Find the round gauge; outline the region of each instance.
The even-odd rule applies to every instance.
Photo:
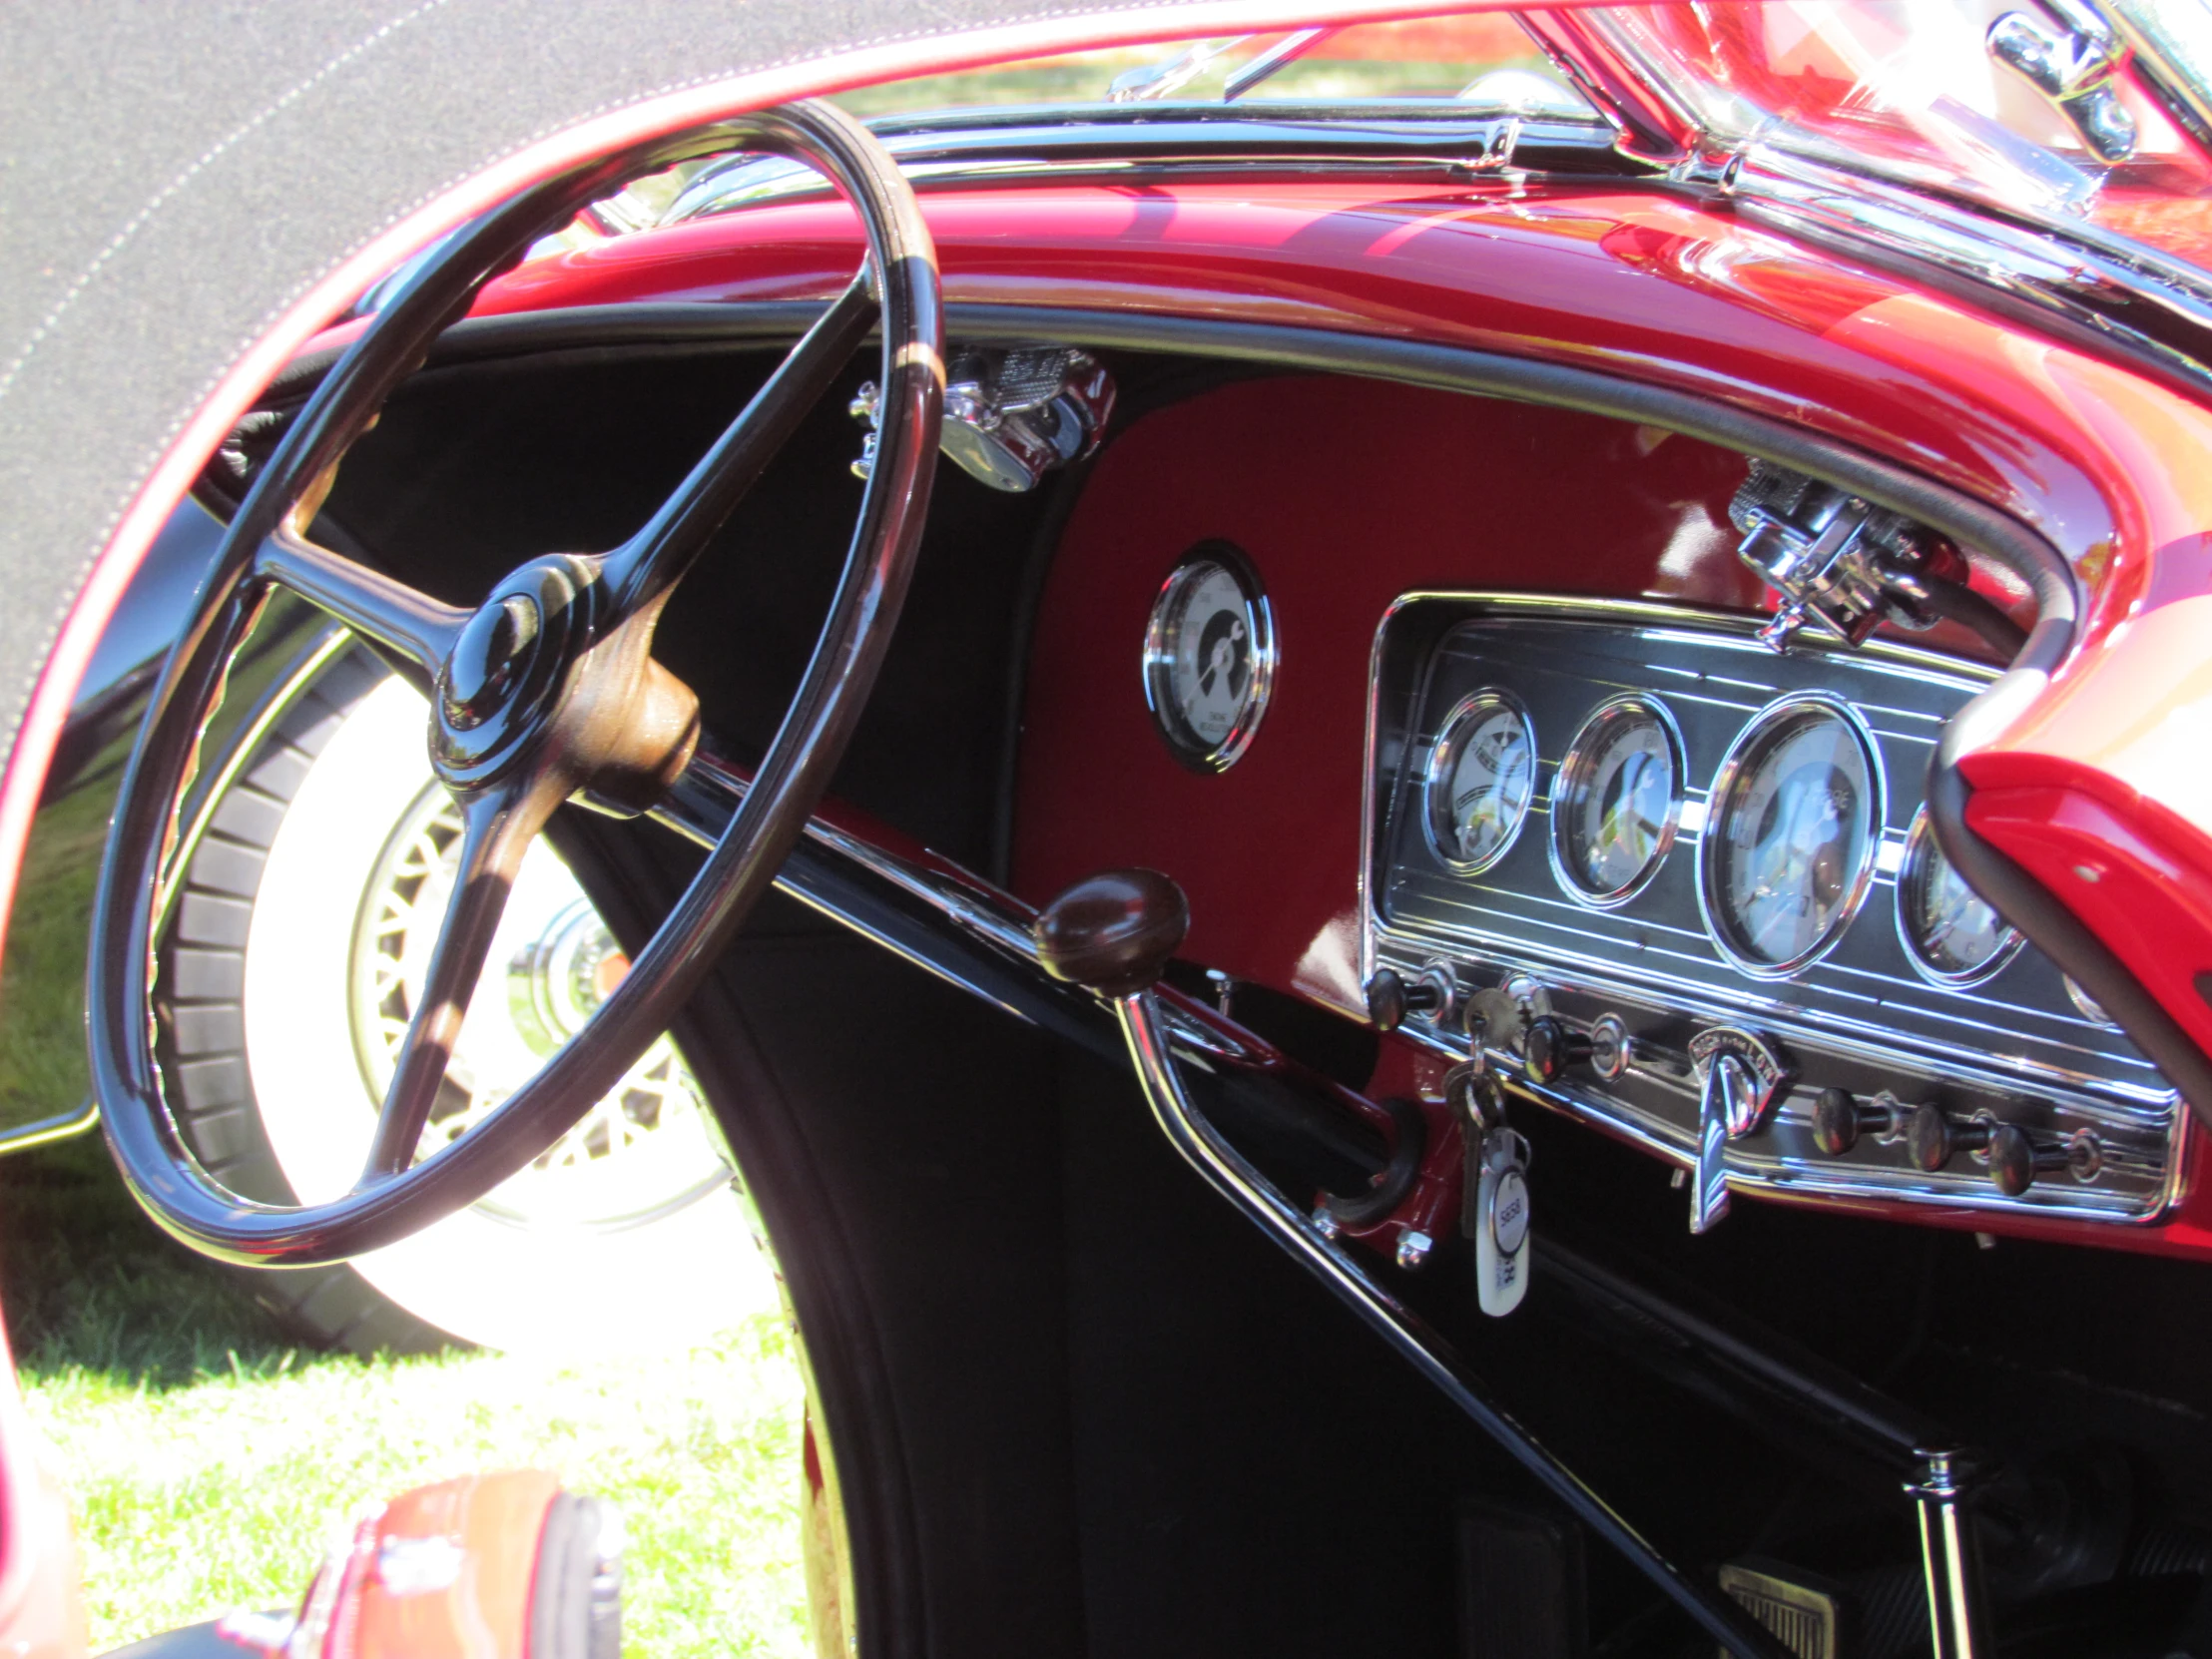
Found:
[[[2020,935],[1967,883],[1939,847],[1925,806],[1915,818],[1897,882],[1897,914],[1901,937],[1917,967],[1941,984],[1969,984],[1988,979],[2004,966],[2023,943]]]
[[[1844,705],[1815,693],[1785,698],[1756,716],[1732,745],[1715,781],[1699,850],[1700,902],[1716,944],[1740,969],[1759,977],[1780,977],[1806,967],[1833,945],[1865,895],[1883,821],[1879,764],[1866,730]]]
[[[1463,699],[1452,710],[1431,753],[1425,784],[1426,817],[1430,838],[1437,853],[1458,873],[1471,874],[1487,868],[1504,855],[1519,833],[1535,789],[1536,743],[1531,723],[1517,700],[1501,690],[1485,689]]]
[[[1266,709],[1276,663],[1270,606],[1255,572],[1242,554],[1228,543],[1206,543],[1188,553],[1166,580],[1153,606],[1145,638],[1143,672],[1145,695],[1159,732],[1177,760],[1197,771],[1220,772],[1234,764],[1249,746]]]
[[[1569,893],[1599,907],[1620,903],[1639,891],[1656,873],[1673,842],[1681,802],[1681,744],[1663,707],[1640,697],[1622,697],[1602,705],[1580,729],[1560,766],[1551,793],[1551,846],[1555,873]]]

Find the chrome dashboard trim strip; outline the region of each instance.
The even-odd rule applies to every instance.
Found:
[[[1407,609],[1432,603],[1454,608],[1437,641],[1462,621],[1501,616],[1609,623],[1708,645],[1716,633],[1751,638],[1760,619],[1656,601],[1426,588],[1399,595],[1385,610],[1371,645],[1361,830],[1359,969],[1364,979],[1385,964],[1406,971],[1476,955],[1565,992],[1644,1006],[1660,1000],[1685,1018],[1723,1024],[1766,1018],[1822,1050],[1874,1067],[1897,1068],[1896,1036],[1874,1023],[1782,1003],[1751,980],[1724,1002],[1703,984],[1679,983],[1656,971],[1645,980],[1623,976],[1617,966],[1555,939],[1540,947],[1541,969],[1515,960],[1510,929],[1532,925],[1528,916],[1499,914],[1476,942],[1403,917],[1386,926],[1380,912],[1380,791],[1392,787],[1404,757],[1384,756],[1385,646]],[[1789,1159],[1735,1141],[1726,1149],[1731,1183],[1778,1198],[1907,1201],[1948,1211],[2150,1226],[2168,1216],[2185,1189],[2189,1118],[2177,1093],[2145,1058],[2121,1057],[2143,1083],[1997,1051],[1980,1064],[1916,1048],[1907,1069],[1939,1083],[1999,1093],[2049,1095],[2056,1109],[2088,1114],[2163,1142],[2163,1176],[2144,1198],[2044,1182],[2019,1199],[2005,1198],[1962,1163],[1939,1176]],[[1488,1050],[1514,1094],[1600,1129],[1682,1169],[1696,1163],[1694,1132],[1610,1096],[1601,1107],[1562,1089],[1522,1079],[1512,1053]],[[1996,681],[1997,670],[1879,639],[1850,652],[1849,658],[1947,683]],[[1398,1034],[1454,1062],[1469,1057],[1465,1039],[1416,1016]],[[1975,1027],[1982,1038],[2027,1040],[2026,1034],[1944,1009],[1930,1016]],[[1548,894],[1516,895],[1569,912],[1548,927],[1571,934],[1573,903]],[[2012,1007],[1949,985],[1925,985],[1987,1009]],[[1868,884],[1884,887],[1894,909],[1896,871],[1878,875],[1869,860]],[[1652,932],[1683,932],[1711,951],[1711,937],[1652,920]],[[1777,1120],[1798,1126],[1804,1110],[1785,1104]],[[1711,808],[1685,786],[1685,811]],[[1746,686],[1773,706],[1772,686]],[[1765,718],[1750,702],[1746,730]],[[1406,742],[1419,722],[1408,710]],[[1800,649],[1832,649],[1810,639]],[[1919,734],[1887,735],[1918,742]]]

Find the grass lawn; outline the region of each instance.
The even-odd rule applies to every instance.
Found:
[[[301,1352],[233,1280],[161,1238],[130,1203],[96,1137],[0,1161],[0,1293],[31,1413],[49,1438],[79,1519],[95,1652],[234,1607],[294,1603],[329,1538],[358,1504],[466,1470],[530,1465],[555,1469],[572,1489],[616,1499],[628,1523],[624,1645],[634,1653],[803,1655],[807,1650],[798,1521],[800,1386],[789,1336],[776,1316],[762,1316],[715,1348],[657,1360],[554,1366],[471,1352],[372,1362]]]

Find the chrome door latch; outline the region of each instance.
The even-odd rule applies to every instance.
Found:
[[[1799,629],[1816,618],[1853,646],[1862,645],[1884,620],[1917,630],[1932,627],[1937,619],[1915,602],[1921,577],[1938,574],[1962,581],[1965,574],[1964,558],[1920,525],[1816,479],[1763,460],[1753,460],[1749,476],[1730,502],[1730,519],[1743,535],[1738,555],[1782,596],[1774,618],[1759,632],[1760,641],[1779,654]]]
[[[1007,492],[1025,492],[1037,486],[1047,472],[1083,458],[1096,449],[1113,409],[1116,387],[1110,373],[1087,352],[1074,347],[1026,346],[1011,348],[955,347],[950,357],[939,446],[945,455],[986,485]],[[872,379],[861,385],[848,410],[867,426],[861,455],[851,466],[862,479],[870,475],[876,451],[880,389]]]

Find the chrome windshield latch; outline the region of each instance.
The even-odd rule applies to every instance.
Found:
[[[1011,348],[959,347],[952,352],[944,400],[940,446],[944,454],[990,488],[1017,493],[1034,489],[1047,472],[1087,456],[1097,447],[1115,402],[1115,384],[1109,372],[1089,353],[1073,347],[1023,346]],[[879,389],[872,380],[861,385],[849,412],[870,427],[852,471],[864,479],[873,467]]]
[[[1963,575],[1963,557],[1914,522],[1804,474],[1757,459],[1729,506],[1731,519],[1743,536],[1738,555],[1782,597],[1774,617],[1758,636],[1774,652],[1785,651],[1798,629],[1817,619],[1854,647],[1862,645],[1884,620],[1917,630],[1933,626],[1936,618],[1915,601],[1922,577],[1933,574]]]
[[[2051,8],[2067,21],[2058,26],[2018,10],[1997,16],[1985,36],[1988,54],[2013,70],[2057,104],[2090,151],[2102,162],[2115,165],[2133,158],[2139,142],[2137,123],[2112,86],[2112,78],[2127,62],[2128,52],[2093,13],[2081,5],[2061,5]]]

